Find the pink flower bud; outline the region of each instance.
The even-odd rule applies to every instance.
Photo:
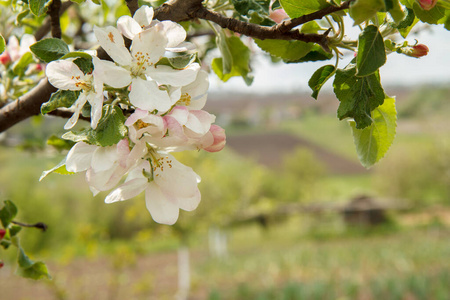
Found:
[[[212,134],[214,141],[212,144],[207,147],[203,148],[205,151],[212,152],[217,152],[223,149],[226,143],[226,139],[225,130],[219,126],[217,125],[211,125],[209,132]]]
[[[437,1],[438,0],[418,0],[419,4],[423,10],[430,10],[436,5]]]
[[[426,45],[422,44],[418,44],[414,46],[412,46],[412,50],[408,53],[405,53],[409,56],[415,57],[417,58],[428,55],[429,49]]]
[[[1,269],[4,265],[4,262],[2,261],[0,261],[0,267]]]
[[[0,229],[0,240],[2,240],[6,233],[6,230],[4,229]]]
[[[0,64],[6,65],[10,63],[11,62],[11,58],[8,52],[6,51],[4,51],[0,56]]]
[[[285,11],[283,10],[285,9],[278,9],[274,11],[271,11],[269,17],[270,18],[277,23],[279,23],[286,19],[290,18],[289,17]]]

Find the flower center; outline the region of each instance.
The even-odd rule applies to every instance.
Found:
[[[145,53],[138,51],[140,52],[135,53],[134,55],[135,63],[132,71],[133,75],[138,76],[139,76],[144,73],[147,67],[151,65],[149,62],[150,58],[149,54],[147,53],[143,54]]]
[[[176,105],[180,105],[189,106],[191,102],[191,97],[188,93],[184,93],[186,94],[181,95],[180,99],[176,102]]]

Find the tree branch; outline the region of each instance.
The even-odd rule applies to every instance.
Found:
[[[45,36],[46,36],[49,31],[50,33],[51,27],[51,19],[49,18],[48,17],[39,29],[38,29],[34,35],[36,40],[40,40]],[[74,3],[69,1],[68,1],[61,4],[60,15],[61,15]]]
[[[136,11],[139,7],[138,0],[125,0],[127,6],[130,12],[131,16],[135,16],[134,15]]]
[[[61,0],[53,0],[48,9],[48,15],[50,16],[51,30],[52,37],[60,39],[62,35],[60,23],[60,18]]]

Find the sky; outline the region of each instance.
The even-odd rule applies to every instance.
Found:
[[[383,86],[409,85],[413,86],[417,85],[439,83],[450,83],[450,32],[443,28],[443,25],[429,27],[418,35],[409,35],[406,40],[413,45],[416,39],[422,44],[427,45],[430,50],[429,54],[421,58],[414,58],[401,54],[393,53],[388,56],[386,64],[380,69],[380,73]],[[254,82],[250,87],[246,86],[242,78],[238,77],[232,78],[226,83],[221,82],[213,72],[210,77],[211,84],[209,89],[212,92],[270,93],[311,92],[307,84],[314,71],[326,64],[335,64],[335,59],[328,61],[294,64],[278,63],[274,65],[264,53],[260,52],[253,56],[252,66],[254,78]],[[339,68],[345,67],[354,55],[346,55],[339,64]],[[347,24],[346,29],[350,36],[356,36],[358,31]],[[332,91],[332,79],[322,89]]]

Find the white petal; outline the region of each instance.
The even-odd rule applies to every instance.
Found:
[[[117,29],[126,37],[132,40],[135,36],[136,35],[142,31],[142,28],[138,22],[131,17],[126,15],[121,17],[120,17],[117,22]]]
[[[60,60],[58,61],[54,61],[49,63],[46,68],[46,75],[50,83],[55,87],[59,89],[66,90],[71,90],[73,91],[80,90],[83,88],[78,84],[86,78],[84,74],[75,63],[70,61]]]
[[[161,188],[164,193],[175,197],[188,198],[195,196],[198,190],[197,183],[197,175],[191,168],[184,165],[177,161],[174,157],[169,154],[164,154],[158,162],[160,167],[156,167],[156,163],[154,163],[154,182]]]
[[[192,131],[200,135],[205,135],[209,130],[211,126],[211,125],[215,120],[215,116],[210,114],[205,111],[201,110],[191,110],[188,119],[188,121],[185,126]]]
[[[155,81],[150,81],[144,80],[140,78],[134,78],[132,81],[131,90],[129,95],[130,101],[136,107],[150,112],[156,109],[161,113],[166,112],[172,105],[171,100],[167,92],[159,89]]]
[[[201,69],[198,63],[194,63],[184,69],[178,70],[165,65],[160,65],[155,68],[151,68],[147,69],[147,73],[145,73],[155,80],[160,84],[168,84],[174,86],[183,86],[187,85],[191,83],[196,79],[198,71]]]
[[[196,50],[196,46],[193,43],[189,42],[183,42],[178,45],[174,47],[166,47],[166,50],[172,52],[183,52],[194,51]]]
[[[132,59],[130,53],[126,47],[125,47],[123,38],[120,32],[115,28],[111,26],[104,28],[94,26],[94,33],[101,46],[116,63],[123,66],[127,66],[131,64]]]
[[[198,206],[201,200],[201,195],[199,190],[198,190],[195,196],[188,198],[178,198],[178,204],[179,208],[184,210],[187,211],[191,211],[195,210]]]
[[[79,97],[71,108],[74,108],[74,113],[71,118],[67,121],[64,127],[65,130],[71,129],[77,122],[79,118],[79,116],[83,107],[87,101],[86,93],[84,92],[82,92]]]
[[[91,106],[91,127],[95,130],[98,124],[98,123],[102,116],[103,100],[103,94],[101,93],[88,93],[87,95],[87,99]]]
[[[98,147],[94,153],[93,156],[92,163],[92,167],[95,172],[99,172],[107,170],[113,168],[117,163],[119,156],[118,158],[117,146],[110,146],[106,147]]]
[[[93,56],[94,72],[93,71],[94,78],[99,78],[103,82],[114,88],[121,88],[126,86],[131,83],[131,76],[129,71],[123,68],[116,65],[112,62],[98,59],[96,56]]]
[[[179,208],[177,204],[175,199],[163,193],[160,187],[153,182],[151,182],[145,192],[145,196],[146,206],[152,217],[155,222],[163,224],[172,225],[177,221],[179,214]]]
[[[188,121],[189,115],[189,111],[186,107],[182,106],[175,106],[167,116],[169,116],[173,118],[181,125],[185,125]]]
[[[79,172],[87,170],[90,166],[94,151],[99,147],[87,144],[83,142],[78,142],[72,147],[67,156],[66,163],[66,169],[71,172]]]
[[[165,52],[165,48],[167,44],[167,39],[164,32],[161,28],[157,27],[152,27],[144,31],[143,31],[134,37],[132,43],[132,54],[133,58],[137,58],[141,60],[141,62],[145,62],[145,67],[149,67],[149,66],[158,62]]]
[[[135,123],[140,119],[148,115],[149,113],[148,111],[144,110],[142,110],[138,108],[139,109],[136,109],[134,113],[129,116],[125,123],[125,125],[129,127],[133,125]]]
[[[145,5],[143,5],[136,11],[133,17],[134,20],[141,26],[142,26],[146,27],[150,25],[153,19],[154,13],[154,12],[153,8]]]
[[[168,43],[166,47],[173,47],[177,46],[183,42],[186,38],[186,32],[184,28],[180,25],[177,23],[170,21],[163,21],[156,25],[157,26],[162,26],[164,31],[166,32],[166,35],[168,39]]]
[[[182,87],[181,93],[190,95],[190,102],[188,106],[190,109],[199,110],[203,108],[206,102],[207,98],[207,93],[209,86],[208,74],[205,70],[200,70],[194,82],[186,86]]]
[[[24,34],[21,39],[20,44],[20,49],[19,54],[22,55],[23,55],[31,50],[28,48],[35,43],[36,43],[36,40],[34,36],[30,34]]]
[[[111,203],[126,200],[134,197],[140,194],[148,186],[148,182],[146,178],[136,178],[125,183],[120,186],[109,194],[105,199],[105,203]]]

